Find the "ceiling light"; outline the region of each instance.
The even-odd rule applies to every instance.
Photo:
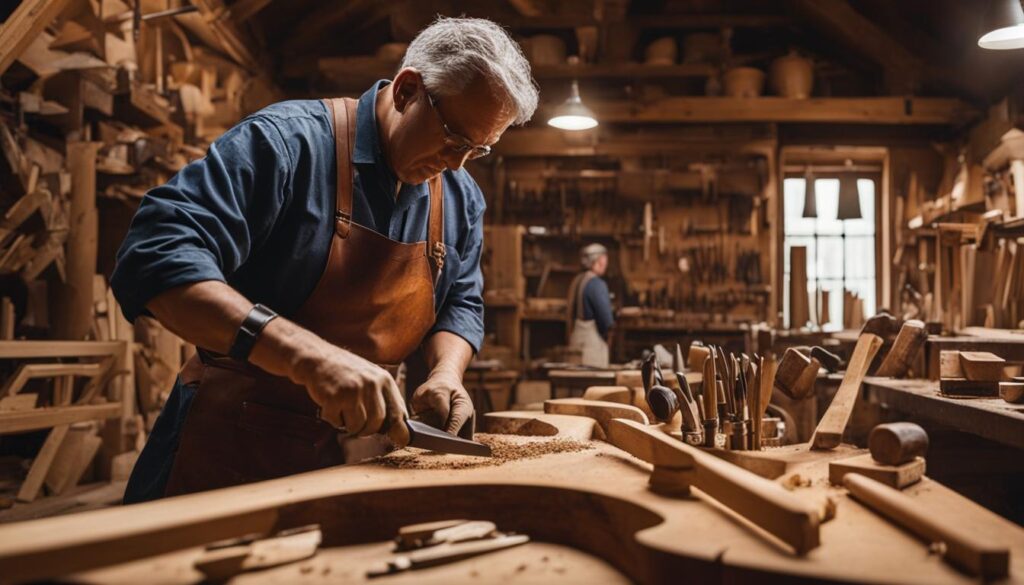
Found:
[[[1024,48],[1024,11],[1019,0],[991,0],[983,21],[983,34],[978,41],[979,46],[986,49],[999,50],[1004,50]]]
[[[549,125],[560,129],[573,131],[590,129],[596,127],[598,123],[593,112],[583,104],[579,94],[578,83],[575,79],[572,83],[571,94],[565,102],[556,108],[553,115],[548,121]]]

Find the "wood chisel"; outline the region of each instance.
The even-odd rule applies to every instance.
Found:
[[[406,418],[405,422],[410,438],[408,446],[426,450],[453,454],[486,457],[492,457],[491,447],[483,444],[458,437],[419,421]],[[335,427],[336,431],[347,437],[355,436],[343,428]],[[385,434],[386,429],[380,431]]]

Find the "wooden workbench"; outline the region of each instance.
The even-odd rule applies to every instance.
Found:
[[[190,567],[204,543],[254,532],[267,532],[319,522],[325,538],[316,557],[236,580],[314,583],[340,579],[363,581],[363,568],[385,556],[385,542],[404,524],[451,518],[494,520],[500,529],[528,534],[535,543],[479,559],[408,573],[393,582],[507,581],[512,582],[566,581],[611,582],[626,579],[645,583],[773,581],[967,583],[970,579],[927,551],[926,545],[827,484],[827,458],[860,453],[851,447],[841,447],[839,453],[814,454],[801,445],[774,450],[773,455],[798,462],[778,482],[798,473],[808,486],[793,488],[800,497],[819,501],[830,495],[838,504],[836,518],[821,526],[821,546],[802,557],[697,491],[688,499],[652,494],[647,484],[651,466],[601,441],[590,441],[588,450],[465,469],[398,469],[371,463],[327,469],[297,476],[132,506],[0,526],[0,574],[10,579],[43,578],[70,573],[80,582],[197,582],[198,574]],[[1024,582],[1024,529],[989,512],[934,481],[927,479],[905,491],[924,505],[952,518],[965,530],[996,538],[1011,548],[1011,582]],[[515,442],[546,441],[552,437],[508,437]]]
[[[1019,449],[1024,449],[1024,405],[1010,404],[997,397],[986,398],[976,397],[952,398],[939,393],[939,382],[919,379],[897,380],[886,378],[868,377],[863,386],[864,396],[870,401],[896,411],[913,415],[917,419],[922,419],[944,425]]]

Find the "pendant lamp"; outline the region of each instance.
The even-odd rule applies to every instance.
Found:
[[[1024,12],[1020,0],[990,0],[989,5],[982,22],[982,35],[978,40],[978,45],[983,48],[994,50],[1004,50],[1024,48]]]
[[[593,112],[582,103],[577,80],[573,80],[570,97],[555,110],[554,114],[548,121],[549,125],[560,129],[573,131],[590,129],[596,127],[598,123]]]
[[[805,185],[805,197],[802,218],[817,218],[816,203],[816,198],[815,177],[809,166],[804,175]]]
[[[838,201],[837,220],[862,219],[862,214],[859,201],[859,194],[856,175],[848,173],[841,176],[840,181],[840,187]]]

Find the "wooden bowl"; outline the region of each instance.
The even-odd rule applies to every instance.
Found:
[[[811,60],[803,57],[791,51],[788,55],[775,59],[771,67],[771,84],[775,93],[783,97],[804,99],[810,96],[813,85],[813,64]]]

